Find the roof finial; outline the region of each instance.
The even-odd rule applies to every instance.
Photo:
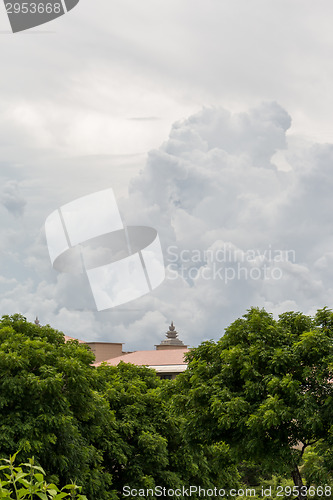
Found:
[[[40,327],[41,326],[39,321],[38,316],[36,316],[35,323],[36,325]]]
[[[177,332],[173,323],[173,321],[172,321],[170,326],[168,332],[166,332],[166,337],[169,339],[176,339],[178,335],[178,332]]]
[[[173,321],[171,321],[171,326],[170,324],[169,329],[166,333],[166,339],[162,340],[160,344],[155,346],[157,350],[168,349],[187,348],[187,347],[178,337],[178,333],[175,328]]]

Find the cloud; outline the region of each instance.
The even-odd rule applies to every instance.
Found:
[[[74,336],[127,341],[130,348],[149,347],[161,340],[172,318],[184,341],[193,345],[205,338],[220,336],[224,327],[251,305],[265,305],[276,313],[287,308],[312,311],[314,307],[332,303],[332,259],[333,239],[331,235],[332,191],[332,132],[330,110],[333,104],[331,55],[333,46],[332,15],[333,3],[323,0],[320,10],[309,0],[303,0],[301,16],[299,5],[283,0],[274,3],[263,0],[227,2],[212,0],[193,2],[189,0],[145,0],[145,8],[133,0],[99,1],[97,9],[94,2],[83,1],[70,13],[49,24],[47,29],[14,36],[10,32],[4,5],[0,3],[0,43],[4,44],[0,88],[1,219],[0,306],[2,312],[22,312],[33,321],[37,313],[43,324],[48,322]],[[113,187],[126,223],[155,226],[161,236],[169,277],[157,290],[125,307],[99,314],[95,313],[83,283],[55,273],[50,266],[42,227],[47,216],[62,204],[105,187]],[[228,246],[246,261],[218,262],[204,260],[205,251],[218,256]],[[263,256],[271,249],[295,251],[295,258],[278,262]],[[200,261],[186,262],[188,251],[198,251]],[[267,272],[269,279],[255,279],[256,267]],[[248,249],[259,253],[254,262],[246,260]],[[171,262],[170,247],[176,247],[177,262]],[[273,272],[277,266],[283,272],[280,280]],[[219,266],[229,268],[220,279]]]
[[[163,284],[149,294],[123,306],[97,313],[85,278],[55,273],[48,259],[45,236],[35,228],[43,225],[46,216],[65,201],[76,198],[82,186],[75,184],[76,162],[68,162],[70,175],[61,199],[57,191],[61,183],[62,169],[48,172],[56,181],[45,200],[44,189],[34,190],[34,184],[23,180],[24,192],[29,194],[29,207],[23,217],[28,224],[24,238],[15,237],[21,230],[17,224],[7,235],[8,262],[12,262],[12,274],[3,272],[1,306],[3,312],[22,312],[32,321],[37,314],[42,323],[49,323],[72,336],[87,340],[124,341],[127,349],[151,348],[162,339],[172,319],[185,345],[196,345],[204,339],[219,338],[227,325],[252,306],[264,307],[276,314],[289,309],[300,310],[310,314],[317,308],[333,302],[333,291],[330,268],[332,260],[331,214],[333,209],[330,193],[333,180],[331,172],[332,146],[295,141],[287,136],[292,120],[288,112],[275,102],[265,102],[247,111],[233,113],[219,106],[206,107],[195,114],[174,124],[166,141],[157,149],[151,151],[140,173],[132,176],[128,194],[117,197],[122,217],[127,225],[144,225],[155,227],[160,235],[165,261],[167,277]],[[104,176],[108,171],[108,158],[99,163]],[[107,185],[112,187],[112,167]],[[98,188],[91,177],[90,187]]]
[[[328,275],[332,244],[331,231],[331,216],[333,205],[330,194],[333,180],[330,169],[332,150],[330,145],[312,145],[300,148],[298,144],[288,144],[286,133],[292,122],[289,115],[279,104],[267,102],[247,112],[232,114],[219,107],[207,108],[173,126],[168,139],[160,148],[149,153],[146,169],[131,182],[129,198],[123,207],[132,224],[142,220],[156,228],[162,237],[165,258],[169,271],[168,278],[159,291],[159,310],[182,322],[178,329],[184,331],[187,339],[199,340],[200,336],[216,338],[227,324],[245,311],[248,307],[269,305],[275,313],[288,304],[297,309],[309,312],[332,301],[332,288]],[[281,170],[273,163],[277,152],[285,158],[291,171]]]
[[[20,189],[19,185],[17,181],[10,180],[6,182],[2,188],[0,195],[0,202],[10,213],[16,217],[22,216],[27,202],[20,193]]]
[[[213,107],[208,108],[173,126],[168,140],[157,150],[150,152],[146,167],[140,176],[136,177],[130,184],[130,197],[135,197],[136,202],[143,205],[142,211],[136,212],[138,217],[146,216],[154,223],[158,225],[161,232],[174,232],[179,240],[188,239],[189,229],[198,242],[207,238],[207,232],[223,228],[224,240],[226,235],[237,230],[238,239],[242,239],[239,224],[248,226],[250,220],[254,217],[262,219],[262,223],[268,224],[267,213],[275,210],[274,198],[283,197],[285,174],[278,171],[271,160],[275,152],[286,147],[286,132],[291,122],[289,115],[275,103],[266,103],[246,113],[232,115],[222,108]]]
[[[100,0],[98,9],[88,2],[81,2],[75,10],[48,25],[48,33],[33,31],[37,36],[22,34],[1,37],[4,52],[3,71],[6,77],[1,80],[0,123],[1,140],[14,159],[26,157],[26,149],[39,151],[43,155],[46,149],[52,150],[53,155],[114,154],[145,152],[164,139],[172,122],[179,117],[191,114],[203,103],[212,103],[238,110],[265,99],[275,99],[284,104],[294,118],[294,132],[330,136],[332,95],[329,84],[333,72],[329,63],[333,42],[329,21],[333,6],[328,0],[324,0],[319,11],[310,0],[303,0],[301,18],[298,6],[282,1],[273,5],[261,0],[255,0],[250,8],[244,0],[227,6],[217,0],[199,1],[194,9],[190,0],[171,1],[165,4],[159,0],[145,0],[145,8],[131,0],[111,4],[106,0]],[[3,5],[0,27],[4,31],[10,27]],[[157,117],[161,117],[160,121],[128,120],[129,117]]]

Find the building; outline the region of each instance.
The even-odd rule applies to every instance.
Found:
[[[146,350],[123,353],[119,355],[108,358],[102,355],[105,359],[96,360],[94,365],[98,366],[103,362],[116,367],[120,362],[130,363],[140,366],[146,366],[155,370],[161,379],[173,379],[178,374],[186,370],[187,364],[185,356],[189,351],[188,346],[183,343],[178,337],[178,333],[175,328],[172,322],[166,335],[166,339],[162,340],[160,344],[155,346],[156,350]],[[105,350],[105,355],[110,351]]]
[[[95,361],[94,366],[98,366],[104,362],[115,367],[121,362],[129,363],[140,366],[146,366],[155,370],[161,379],[173,379],[180,373],[186,370],[187,362],[185,358],[190,349],[178,338],[178,334],[172,321],[169,329],[166,333],[166,338],[159,344],[155,346],[155,350],[143,350],[131,352],[125,352],[123,348],[124,343],[101,342],[88,342],[64,335],[65,341],[75,340],[89,346],[95,356]],[[34,324],[41,326],[37,316]]]

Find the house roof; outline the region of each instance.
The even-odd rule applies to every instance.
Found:
[[[190,350],[186,348],[182,349],[153,350],[136,351],[104,361],[107,363],[114,366],[118,365],[122,361],[126,363],[131,363],[137,365],[153,367],[168,366],[181,366],[185,368],[187,364],[184,358],[185,354],[189,352]],[[98,367],[101,363],[101,362],[93,364]]]

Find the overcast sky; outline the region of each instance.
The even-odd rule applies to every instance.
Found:
[[[184,342],[193,346],[208,338],[220,338],[226,326],[252,306],[264,307],[275,315],[291,309],[310,314],[333,303],[333,237],[332,233],[333,189],[333,63],[332,2],[303,0],[141,0],[82,0],[71,12],[43,26],[12,35],[4,6],[0,3],[0,233],[0,314],[22,313],[32,322],[37,314],[41,321],[83,340],[125,341],[127,349],[151,348],[160,342],[172,319]],[[43,229],[46,217],[64,203],[108,187],[113,188],[123,219],[129,224],[154,226],[160,235],[167,273],[166,280],[150,294],[112,310],[97,312],[91,305],[85,280],[52,270]]]

